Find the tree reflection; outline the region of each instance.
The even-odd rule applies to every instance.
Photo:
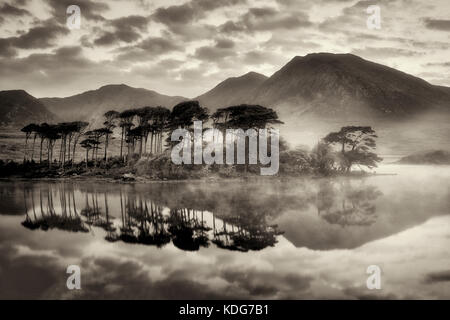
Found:
[[[202,217],[199,221],[198,215],[198,211],[189,209],[183,209],[171,209],[169,217],[166,219],[169,226],[168,229],[172,236],[173,244],[180,249],[188,251],[194,251],[199,250],[200,247],[209,247],[209,239],[206,233],[212,229],[205,225]]]
[[[175,247],[187,251],[196,251],[203,247],[209,247],[211,243],[222,249],[241,251],[260,250],[276,244],[277,236],[281,234],[277,226],[267,223],[268,218],[267,211],[261,212],[251,210],[251,205],[247,204],[242,207],[246,210],[237,210],[232,214],[227,213],[223,215],[204,210],[189,208],[169,208],[159,204],[142,193],[126,192],[121,189],[113,193],[90,186],[85,189],[77,189],[74,185],[58,184],[39,185],[28,188],[24,188],[25,218],[21,225],[31,230],[43,230],[56,229],[74,232],[87,232],[97,230],[103,230],[106,234],[103,238],[109,242],[120,242],[155,246],[160,248],[172,242]]]
[[[327,180],[321,183],[317,196],[317,207],[319,216],[329,223],[339,225],[343,227],[348,226],[369,226],[376,222],[377,217],[375,201],[382,193],[374,186],[366,186],[362,185],[355,187],[349,181],[345,181],[338,183]]]
[[[39,207],[36,203],[35,198],[36,198],[35,189],[24,189],[24,199],[26,211],[25,219],[22,223],[23,227],[33,230],[39,229],[46,231],[50,229],[56,229],[73,232],[89,232],[76,210],[75,198],[73,196],[74,188],[66,189],[63,185],[55,193],[49,184],[46,190],[41,187],[39,187],[37,191],[39,199]],[[28,208],[31,201],[32,216],[31,217]],[[60,200],[55,200],[56,198]]]

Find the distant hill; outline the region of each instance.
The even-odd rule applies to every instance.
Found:
[[[255,91],[264,81],[268,79],[266,76],[255,72],[251,72],[239,77],[228,78],[209,91],[196,98],[202,105],[216,111],[217,108],[246,103],[252,103],[253,95]]]
[[[441,150],[436,150],[432,151],[429,151],[416,153],[402,158],[397,163],[404,164],[433,164],[437,165],[442,164],[450,164],[450,152]]]
[[[135,88],[122,84],[118,85],[107,85],[95,90],[90,91],[64,98],[41,98],[40,101],[46,105],[49,109],[65,121],[78,120],[90,120],[98,118],[106,112],[110,110],[122,111],[129,108],[148,106],[164,106],[170,108],[181,101],[189,99],[178,96],[169,96],[160,94],[154,91],[139,88]]]
[[[10,90],[6,91],[0,91],[0,126],[22,126],[33,122],[37,123],[57,121],[57,117],[47,109],[43,103],[23,90]]]

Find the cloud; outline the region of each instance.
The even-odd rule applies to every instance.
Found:
[[[221,1],[211,0],[192,0],[183,4],[157,8],[155,12],[151,16],[153,20],[166,26],[171,33],[181,36],[187,41],[209,38],[217,31],[215,27],[206,23],[199,23],[199,20],[206,18],[215,10],[236,5],[245,5],[247,1],[235,0],[225,0]]]
[[[217,39],[216,42],[216,47],[218,48],[225,49],[229,49],[234,47],[235,45],[234,41],[229,39]]]
[[[67,28],[48,21],[43,24],[43,25],[31,28],[24,34],[18,37],[13,40],[13,45],[18,48],[25,49],[38,49],[47,48],[53,46],[55,41],[58,36],[66,34],[69,32]]]
[[[450,31],[450,20],[441,20],[428,18],[426,19],[425,20],[425,24],[426,28],[436,30],[446,31]]]
[[[215,0],[192,0],[181,5],[175,5],[167,7],[159,7],[153,15],[154,20],[170,27],[175,25],[186,24],[198,19],[205,17],[205,13],[219,8],[231,6],[239,4],[245,4],[247,1],[235,0],[223,0],[219,1]]]
[[[185,275],[183,270],[179,270],[168,274],[162,280],[156,279],[152,279],[147,268],[141,263],[131,260],[124,260],[106,257],[100,257],[98,258],[90,257],[83,260],[81,267],[84,271],[88,280],[84,282],[83,287],[78,298],[87,299],[112,299],[116,298],[125,299],[182,299],[188,296],[192,299],[230,299],[231,297],[229,293],[225,291],[222,293],[211,288],[207,285],[191,279]]]
[[[0,7],[0,15],[11,16],[29,16],[31,15],[29,11],[24,9],[15,7],[7,3],[4,4],[4,5]]]
[[[365,47],[360,49],[355,49],[350,52],[354,54],[363,57],[377,58],[380,59],[384,58],[397,57],[401,56],[408,57],[414,56],[423,55],[424,53],[417,51],[410,50],[406,49],[395,48],[389,47]]]
[[[134,61],[147,60],[151,57],[165,54],[176,51],[182,51],[183,47],[171,39],[159,37],[148,37],[135,45],[126,47],[119,48],[117,51],[119,54],[117,58],[120,60]]]
[[[51,21],[46,21],[42,24],[31,28],[25,33],[15,37],[4,38],[0,39],[1,48],[0,51],[0,56],[11,57],[17,55],[17,49],[45,49],[54,46],[56,39],[61,35],[68,34],[68,29]]]
[[[270,272],[261,271],[253,267],[251,268],[240,268],[236,270],[229,268],[222,271],[221,277],[233,286],[234,291],[241,291],[244,296],[255,298],[273,297],[280,293],[287,297],[291,294],[299,295],[310,288],[312,277],[293,273],[289,274],[281,274],[277,275]]]
[[[241,15],[237,21],[228,21],[224,23],[219,27],[221,31],[225,33],[248,32],[252,33],[258,31],[273,31],[283,29],[293,29],[307,27],[312,25],[305,13],[301,12],[291,12],[285,13],[269,7],[259,7],[257,8],[250,8],[245,14]]]
[[[17,54],[17,50],[12,46],[12,43],[10,38],[3,38],[1,39],[0,40],[0,57],[5,57],[9,58],[14,56]]]
[[[219,62],[220,59],[227,57],[236,55],[234,48],[234,41],[227,39],[217,39],[215,45],[211,46],[203,46],[196,49],[193,57],[198,59],[203,60],[214,62]]]
[[[439,62],[429,63],[425,64],[425,66],[440,67],[450,67],[450,61],[446,61],[448,62]]]
[[[105,19],[101,14],[109,9],[109,6],[105,3],[97,1],[91,0],[77,0],[76,3],[80,8],[81,14],[83,19],[94,21],[102,21]],[[65,23],[67,18],[67,13],[66,11],[69,6],[74,4],[74,0],[46,0],[52,14],[55,19],[60,23]]]
[[[104,25],[112,27],[113,31],[102,32],[104,33],[94,40],[95,45],[105,46],[114,45],[121,41],[126,43],[130,43],[139,40],[141,37],[141,33],[145,32],[147,28],[149,21],[147,17],[136,15],[129,16],[120,18],[107,21]]]
[[[57,259],[51,256],[34,254],[24,256],[19,254],[19,250],[15,247],[4,246],[0,248],[0,266],[1,264],[0,275],[1,279],[0,284],[0,299],[36,299],[44,297],[54,288],[55,284],[59,282],[60,286],[64,286],[64,278],[57,275],[58,266]],[[61,268],[61,273],[65,271]]]
[[[77,46],[67,46],[56,49],[49,53],[34,53],[26,57],[18,58],[8,58],[0,59],[0,68],[2,71],[2,77],[0,77],[0,86],[9,89],[20,88],[28,91],[35,96],[53,96],[52,92],[59,92],[59,94],[67,95],[70,93],[79,92],[80,88],[84,91],[92,89],[92,85],[97,86],[103,85],[111,82],[111,79],[118,79],[121,74],[117,67],[106,61],[95,62],[89,59],[85,56],[81,47]]]
[[[198,14],[193,6],[189,2],[182,5],[166,7],[167,8],[158,8],[153,15],[154,20],[158,22],[162,23],[170,27],[171,25],[185,24],[189,23],[194,20],[195,16]]]

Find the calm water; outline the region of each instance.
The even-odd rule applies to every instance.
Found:
[[[0,182],[0,298],[135,298],[158,299],[272,298],[277,299],[352,298],[450,298],[450,167],[384,165],[377,173],[398,173],[360,179],[315,179],[265,180],[242,182],[186,182],[126,185],[122,184],[75,182]],[[66,288],[66,267],[73,264],[81,267],[82,290],[70,291]],[[382,290],[368,290],[366,286],[368,265],[378,265],[382,270]]]

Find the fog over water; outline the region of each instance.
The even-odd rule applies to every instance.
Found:
[[[138,184],[120,184],[84,182],[40,182],[8,181],[0,182],[0,266],[0,298],[7,298],[207,298],[433,298],[449,298],[450,260],[450,166],[414,166],[383,164],[375,171],[380,175],[363,178],[348,178],[250,179],[246,181],[194,182],[177,182]],[[80,265],[82,275],[82,290],[73,292],[66,289],[66,269],[69,264]],[[368,290],[366,286],[368,265],[379,265],[382,270],[382,290]]]

